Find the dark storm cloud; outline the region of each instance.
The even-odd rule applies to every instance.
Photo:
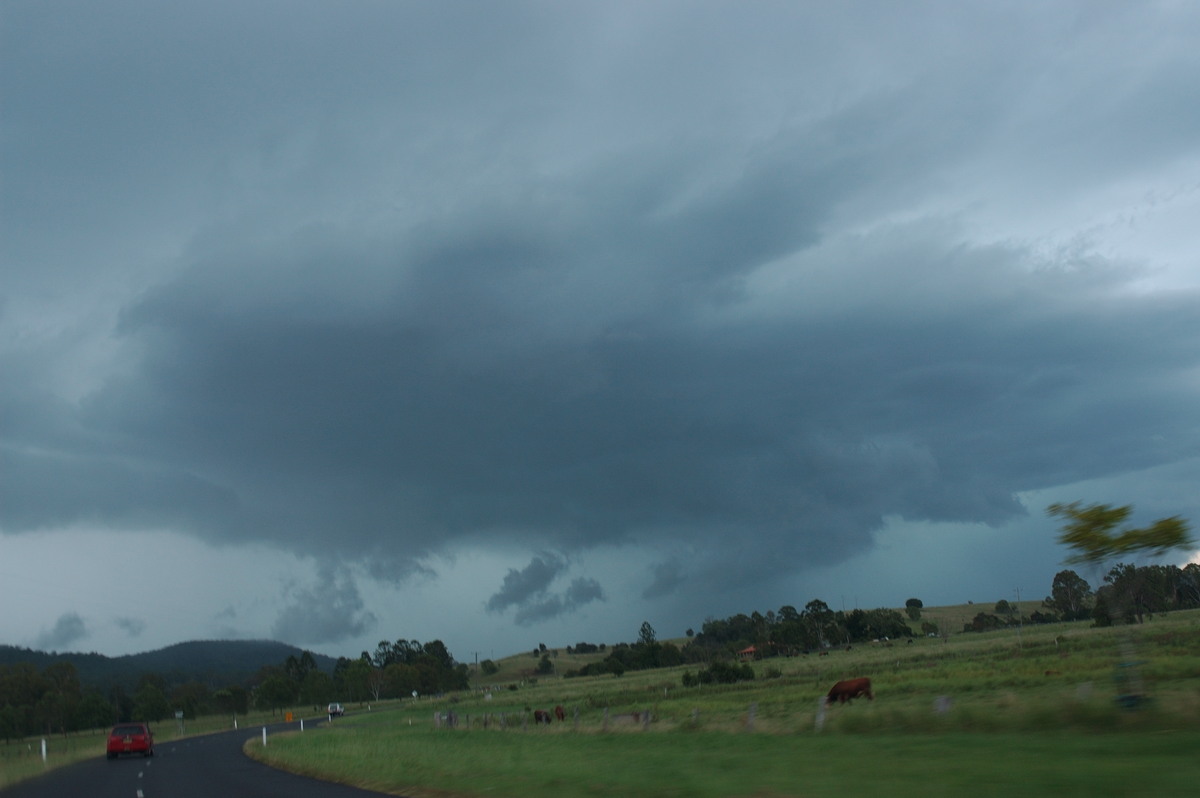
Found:
[[[701,584],[747,585],[861,553],[887,518],[1000,524],[1024,511],[1015,494],[1182,460],[1200,454],[1195,378],[1200,352],[1196,291],[1132,291],[1147,266],[1078,246],[1030,244],[1004,226],[1007,213],[1084,201],[1105,187],[1196,154],[1197,67],[1191,20],[1149,15],[1139,41],[1123,42],[1133,11],[1084,5],[1043,12],[950,4],[919,14],[882,5],[737,9],[704,3],[571,11],[511,3],[462,13],[439,6],[373,5],[370,20],[316,3],[292,14],[270,5],[229,4],[231,17],[151,6],[145,15],[81,9],[57,22],[28,5],[13,12],[29,36],[4,35],[24,79],[6,87],[5,262],[22,265],[6,283],[0,319],[16,332],[1,352],[0,526],[10,533],[73,525],[182,530],[214,542],[262,542],[328,561],[320,584],[292,590],[274,633],[298,641],[341,640],[372,625],[344,562],[397,581],[428,568],[429,556],[481,541],[542,553],[506,576],[486,607],[532,624],[604,599],[600,582],[586,577],[555,593],[578,549],[650,543],[663,555],[640,594],[654,599]],[[1000,220],[982,234],[969,223],[980,206]]]
[[[659,598],[670,594],[686,583],[686,576],[683,572],[680,563],[676,560],[670,560],[665,562],[653,564],[650,568],[652,579],[650,584],[642,593],[643,598],[648,599]]]
[[[514,622],[519,625],[526,626],[570,614],[590,603],[605,600],[604,591],[597,580],[589,578],[576,578],[562,594],[549,594],[541,592],[517,604],[517,609],[514,615]]]
[[[510,569],[504,578],[501,589],[487,601],[487,610],[501,612],[511,606],[526,604],[537,596],[544,595],[553,581],[566,567],[565,561],[549,552],[534,557],[526,567],[520,570]]]
[[[59,617],[52,628],[44,631],[38,636],[34,643],[34,648],[44,651],[65,651],[89,635],[85,622],[77,612],[66,612]]]
[[[308,587],[293,587],[284,593],[288,603],[280,613],[270,631],[274,638],[300,644],[334,643],[357,637],[373,628],[377,620],[373,613],[364,609],[364,604],[352,575],[345,570],[324,562],[319,568],[316,581]]]
[[[514,620],[518,625],[529,625],[573,612],[592,602],[605,600],[604,592],[599,582],[591,578],[575,578],[562,593],[552,593],[551,588],[554,581],[567,570],[568,564],[563,558],[546,551],[532,558],[529,564],[521,570],[509,569],[500,588],[485,604],[490,612],[500,613],[515,607]]]

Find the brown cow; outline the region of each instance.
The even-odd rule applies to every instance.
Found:
[[[560,722],[565,721],[565,711],[563,705],[557,705],[554,709],[554,715]]]
[[[542,723],[547,724],[551,723],[552,717],[551,713],[545,710],[539,710],[541,709],[533,711],[535,723]]]
[[[845,703],[856,697],[865,695],[869,700],[873,700],[873,696],[870,679],[866,677],[840,681],[832,687],[827,696],[826,703],[831,705],[835,702]]]

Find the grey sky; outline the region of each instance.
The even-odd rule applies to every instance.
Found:
[[[0,596],[30,607],[0,626],[0,641],[24,644],[52,638],[113,653],[211,636],[271,637],[349,656],[381,639],[442,637],[456,656],[594,639],[634,639],[643,619],[668,638],[713,616],[823,599],[873,606],[1046,594],[1060,560],[1044,505],[1079,499],[1135,504],[1140,518],[1200,514],[1194,486],[1200,473],[1200,82],[1200,8],[1180,3],[216,3],[206,4],[11,2],[2,6],[0,150]],[[94,593],[113,580],[141,580],[175,609],[107,606]]]

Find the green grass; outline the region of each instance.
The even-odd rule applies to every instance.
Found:
[[[731,685],[682,688],[681,673],[696,666],[577,679],[541,677],[443,699],[404,701],[393,710],[349,717],[329,728],[247,743],[248,752],[273,764],[328,779],[411,796],[686,796],[1005,795],[1195,795],[1200,771],[1200,611],[1161,616],[1142,626],[1095,630],[1084,624],[1063,624],[879,645],[857,645],[849,652],[755,662],[758,680]],[[817,731],[820,700],[834,680],[863,674],[872,677],[877,700],[828,709]],[[1131,712],[1115,700],[1125,688],[1114,679],[1131,650],[1138,659],[1150,702]],[[530,709],[566,706],[569,722],[539,728],[530,722]],[[434,728],[436,715],[456,712],[458,729]],[[649,728],[619,716],[648,709],[653,713]]]
[[[275,737],[263,751],[260,741],[250,743],[254,755],[274,764],[332,780],[408,796],[522,796],[526,798],[577,796],[831,796],[886,795],[892,798],[940,796],[1116,796],[1125,795],[1194,796],[1200,773],[1196,754],[1200,733],[1076,735],[1070,733],[808,735],[734,734],[719,732],[568,734],[530,728],[524,732],[440,731],[414,726],[345,726],[329,730]]]

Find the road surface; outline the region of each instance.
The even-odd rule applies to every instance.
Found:
[[[262,726],[214,734],[156,743],[154,757],[125,756],[109,761],[99,748],[95,759],[60,768],[0,790],[5,798],[363,798],[380,793],[315,780],[280,771],[252,760],[241,750],[247,739],[261,736]],[[299,723],[268,725],[268,745],[270,733],[297,728]],[[305,726],[312,726],[315,721],[307,720]]]

